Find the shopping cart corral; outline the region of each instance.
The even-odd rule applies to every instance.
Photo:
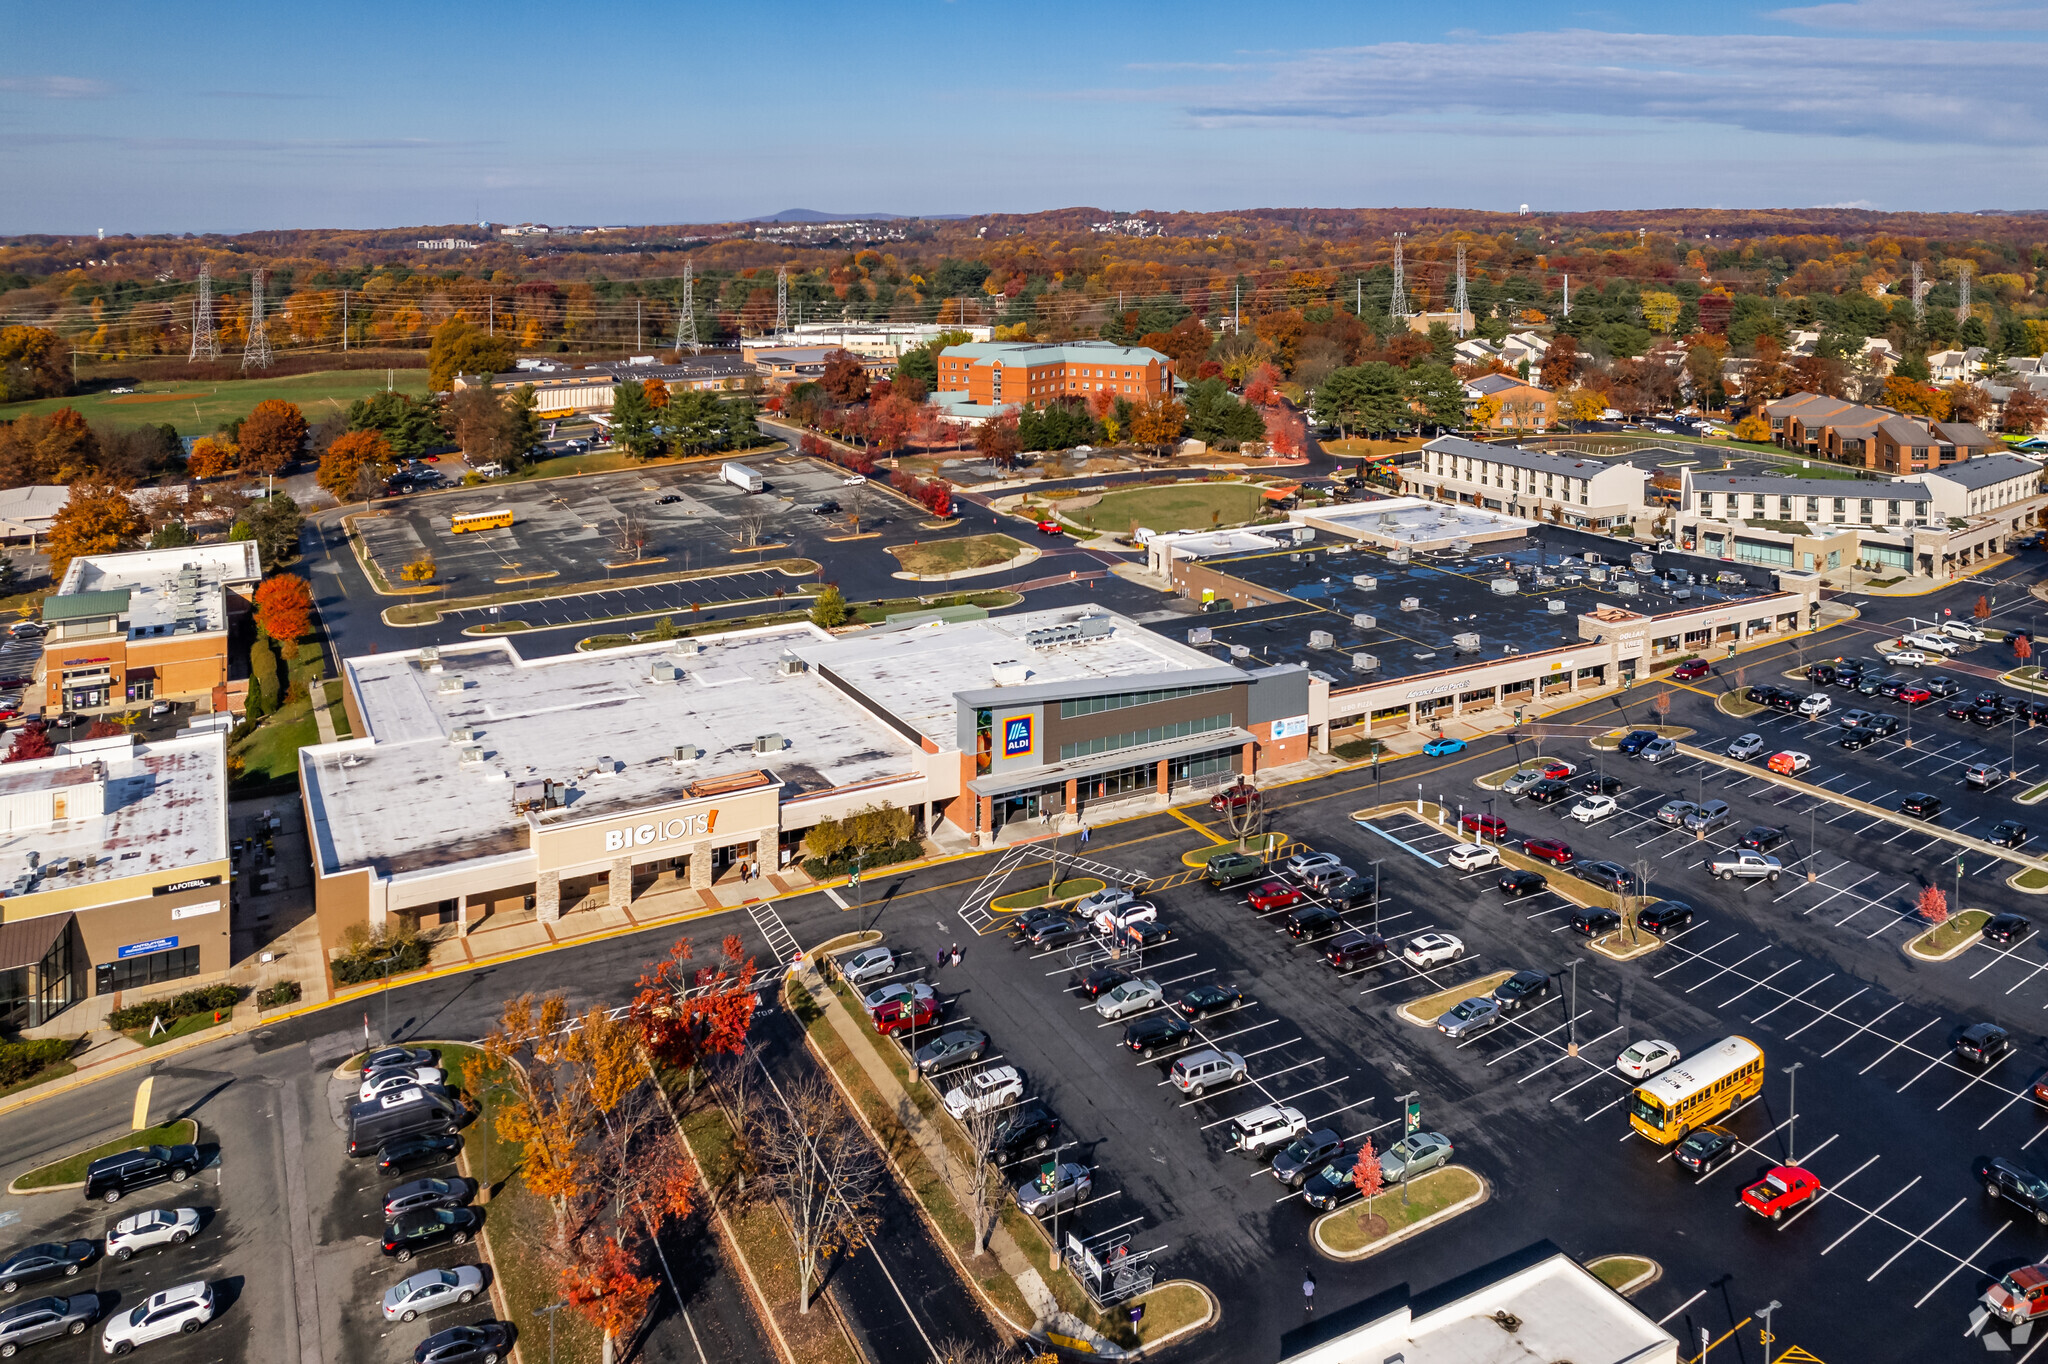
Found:
[[[1157,1269],[1151,1259],[1167,1248],[1162,1246],[1140,1251],[1131,1249],[1132,1234],[1127,1231],[1113,1230],[1085,1240],[1070,1232],[1066,1233],[1063,1254],[1066,1263],[1096,1308],[1104,1308],[1149,1291],[1154,1283]]]

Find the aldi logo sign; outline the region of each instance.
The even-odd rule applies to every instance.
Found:
[[[1029,715],[1005,717],[1003,724],[1003,754],[1005,758],[1011,758],[1031,755],[1034,750],[1033,726],[1035,717]]]

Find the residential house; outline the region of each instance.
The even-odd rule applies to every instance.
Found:
[[[1550,391],[1508,375],[1490,374],[1468,382],[1464,387],[1468,400],[1476,403],[1483,399],[1492,399],[1497,407],[1491,418],[1483,423],[1486,428],[1499,431],[1516,430],[1545,430],[1560,417],[1555,396]],[[1482,424],[1475,414],[1475,424]]]
[[[1985,347],[1971,347],[1964,349],[1948,349],[1926,356],[1932,380],[1937,386],[1968,379],[1985,370],[1989,354]]]

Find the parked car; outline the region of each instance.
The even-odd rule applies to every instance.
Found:
[[[1993,1065],[2013,1050],[2013,1043],[2007,1031],[1998,1025],[1986,1022],[1978,1022],[1966,1026],[1956,1034],[1953,1046],[1958,1060],[1982,1070]]]
[[[1869,729],[1861,727],[1844,731],[1838,743],[1838,747],[1851,751],[1860,750],[1873,744],[1878,736]]]
[[[1583,824],[1590,824],[1619,812],[1619,806],[1612,796],[1597,795],[1584,797],[1567,812],[1567,817]]]
[[[2007,779],[2008,773],[2004,765],[1989,763],[1975,763],[1965,768],[1964,777],[1966,784],[1973,789],[1988,790],[2001,784]]]
[[[1092,1177],[1086,1166],[1073,1162],[1059,1162],[1053,1175],[1041,1174],[1016,1187],[1014,1196],[1021,1210],[1031,1216],[1045,1216],[1087,1200],[1092,1192]]]
[[[2013,820],[2004,820],[1993,826],[1985,835],[1986,841],[2002,846],[2016,848],[2027,842],[2029,835],[2028,827]]]
[[[937,1021],[940,1010],[935,1000],[921,997],[910,1003],[892,1001],[883,1005],[872,1014],[877,1035],[891,1036],[900,1031],[925,1027]]]
[[[1889,655],[1889,662],[1897,666],[1924,666],[1934,660],[1929,654],[1915,649],[1904,649],[1895,651]]]
[[[838,968],[842,979],[852,986],[858,986],[893,973],[896,968],[897,957],[893,948],[883,945],[864,949],[840,960]]]
[[[428,1270],[412,1275],[387,1289],[380,1303],[385,1321],[411,1322],[421,1315],[456,1305],[467,1305],[483,1291],[485,1281],[482,1269],[474,1265],[462,1265],[451,1268]]]
[[[1025,1101],[1005,1114],[997,1126],[994,1138],[994,1152],[1003,1160],[1013,1159],[1028,1150],[1043,1151],[1057,1138],[1061,1126],[1059,1118],[1041,1100],[1033,1098]]]
[[[1350,867],[1340,864],[1311,872],[1302,877],[1303,884],[1311,891],[1318,894],[1326,893],[1330,887],[1356,879],[1358,874]]]
[[[12,1357],[21,1347],[43,1342],[64,1335],[81,1336],[102,1311],[102,1299],[96,1294],[87,1292],[61,1296],[48,1296],[14,1304],[0,1311],[0,1357]]]
[[[1594,773],[1581,778],[1578,784],[1581,791],[1594,796],[1612,796],[1622,791],[1626,785],[1620,778]]]
[[[1624,735],[1617,745],[1618,752],[1628,756],[1636,756],[1643,747],[1660,736],[1653,730],[1634,730]]]
[[[1465,947],[1461,939],[1451,933],[1427,932],[1417,935],[1409,941],[1402,954],[1404,960],[1419,970],[1456,961],[1464,955]]]
[[[1311,904],[1295,910],[1286,916],[1283,925],[1290,936],[1299,941],[1311,941],[1339,930],[1343,927],[1342,917],[1334,908]]]
[[[1307,1131],[1307,1122],[1303,1114],[1293,1107],[1278,1104],[1261,1106],[1231,1119],[1227,1126],[1232,1148],[1255,1156],[1290,1141]]]
[[[1504,1021],[1505,1012],[1498,1000],[1489,995],[1468,997],[1437,1018],[1437,1027],[1440,1032],[1456,1041],[1490,1029]]]
[[[1865,709],[1853,709],[1844,713],[1839,717],[1838,724],[1841,729],[1846,730],[1854,729],[1874,718],[1875,713]]]
[[[1566,867],[1574,860],[1570,846],[1560,840],[1547,838],[1528,838],[1523,841],[1524,852],[1532,858],[1548,862],[1559,867]]]
[[[1922,684],[1910,683],[1899,689],[1897,699],[1910,706],[1916,706],[1930,702],[1934,699],[1932,692]]]
[[[1540,768],[1531,767],[1518,770],[1501,785],[1502,793],[1510,797],[1518,797],[1537,784],[1547,779]]]
[[[1163,924],[1155,920],[1146,920],[1124,926],[1119,930],[1125,942],[1142,950],[1150,949],[1171,940],[1176,936],[1170,925]]]
[[[1493,990],[1492,997],[1502,1005],[1503,1012],[1513,1014],[1531,1007],[1549,995],[1552,987],[1550,978],[1546,973],[1530,970],[1523,970],[1517,972]]]
[[[1770,771],[1783,775],[1794,775],[1805,772],[1811,765],[1811,756],[1803,752],[1786,750],[1773,755],[1766,764]]]
[[[1763,825],[1751,827],[1737,843],[1738,848],[1747,849],[1759,852],[1769,852],[1784,842],[1788,836],[1785,830]]]
[[[496,1364],[510,1352],[511,1330],[506,1324],[494,1320],[476,1324],[455,1326],[431,1335],[416,1348],[413,1356],[414,1364]]]
[[[953,1066],[978,1061],[990,1043],[989,1035],[978,1029],[961,1028],[947,1030],[931,1041],[917,1048],[912,1058],[914,1071],[919,1075],[928,1075]]]
[[[1467,744],[1462,740],[1446,737],[1430,740],[1423,748],[1424,755],[1430,757],[1450,756],[1465,750]]]
[[[1468,813],[1460,820],[1462,831],[1469,833],[1477,833],[1483,836],[1499,839],[1506,834],[1508,826],[1504,818],[1488,814]]]
[[[1973,1173],[1988,1197],[1999,1198],[2012,1203],[2032,1214],[2038,1223],[2048,1226],[2048,1181],[2024,1166],[2002,1157],[1979,1156],[1973,1163]]]
[[[474,1234],[482,1219],[478,1210],[468,1207],[441,1207],[406,1213],[387,1223],[381,1241],[382,1252],[402,1263],[410,1261],[420,1251],[445,1242],[458,1245],[466,1243]]]
[[[1033,924],[1025,931],[1024,938],[1034,946],[1043,949],[1066,945],[1086,936],[1090,927],[1083,921],[1066,914],[1056,914]]]
[[[378,1171],[383,1174],[399,1173],[409,1169],[444,1163],[452,1159],[462,1148],[462,1138],[453,1132],[429,1132],[412,1135],[389,1142],[380,1149],[378,1155]]]
[[[1339,866],[1341,859],[1336,853],[1311,851],[1290,856],[1285,865],[1285,871],[1299,878]]]
[[[1859,728],[1872,737],[1887,737],[1898,732],[1902,722],[1894,715],[1876,715]]]
[[[1563,780],[1577,774],[1579,770],[1578,765],[1568,760],[1557,758],[1538,758],[1537,765],[1543,770],[1545,777],[1555,780]]]
[[[201,1280],[165,1290],[148,1297],[132,1308],[116,1312],[103,1327],[102,1346],[105,1353],[116,1355],[126,1354],[138,1346],[180,1334],[195,1333],[214,1317],[215,1303],[211,1285]]]
[[[1209,805],[1213,811],[1223,813],[1258,803],[1261,797],[1258,788],[1242,780],[1212,795]]]
[[[1921,684],[1937,698],[1946,698],[1956,695],[1960,690],[1960,684],[1954,679],[1944,675],[1936,675],[1925,679]]]
[[[39,1243],[16,1251],[0,1261],[0,1293],[13,1294],[24,1284],[55,1277],[74,1277],[92,1260],[97,1248],[91,1240],[75,1240],[68,1242]]]
[[[1445,860],[1453,867],[1464,871],[1477,870],[1496,865],[1501,861],[1498,850],[1490,845],[1460,844],[1445,853]]]
[[[883,986],[869,993],[863,1000],[864,1009],[872,1016],[887,1005],[907,1003],[913,1001],[936,1002],[936,993],[932,986],[919,982],[900,982]]]
[[[1200,1098],[1209,1090],[1241,1082],[1248,1077],[1248,1068],[1243,1057],[1236,1052],[1205,1048],[1183,1056],[1174,1062],[1169,1071],[1169,1079],[1177,1089],[1193,1098]]]
[[[1636,1080],[1648,1079],[1681,1059],[1679,1049],[1672,1043],[1658,1039],[1631,1044],[1617,1057],[1616,1068],[1622,1074]]]
[[[1190,1044],[1194,1034],[1193,1025],[1177,1014],[1167,1011],[1159,1011],[1128,1024],[1124,1034],[1124,1045],[1148,1060],[1163,1052],[1180,1049]]]
[[[1785,1212],[1807,1201],[1820,1192],[1821,1184],[1817,1176],[1802,1167],[1792,1166],[1778,1166],[1769,1171],[1764,1178],[1744,1189],[1740,1201],[1753,1211],[1774,1221],[1781,1219]]]
[[[1705,660],[1696,658],[1680,663],[1672,672],[1673,678],[1680,681],[1695,681],[1707,675],[1711,665]]]
[[[1734,1132],[1725,1126],[1710,1125],[1696,1129],[1679,1142],[1674,1151],[1676,1161],[1696,1174],[1703,1175],[1710,1173],[1740,1150],[1741,1142]]]
[[[1972,623],[1954,620],[1942,622],[1940,633],[1956,640],[1972,642],[1981,642],[1986,638],[1984,629]]]
[[[1782,870],[1781,862],[1775,857],[1746,850],[1732,850],[1713,859],[1708,864],[1709,874],[1724,880],[1740,878],[1752,880],[1761,879],[1772,883],[1776,882]]]
[[[1798,713],[1807,719],[1819,719],[1828,714],[1833,708],[1833,699],[1823,692],[1814,692],[1799,702]]]
[[[1295,905],[1305,897],[1301,888],[1277,881],[1261,884],[1247,895],[1247,903],[1256,911],[1263,912]]]
[[[1709,800],[1698,805],[1684,820],[1684,827],[1689,831],[1699,834],[1709,833],[1732,820],[1732,809],[1725,800]]]
[[[444,1079],[442,1070],[435,1067],[408,1067],[367,1073],[359,1085],[358,1100],[366,1101],[419,1085],[441,1085]]]
[[[1655,813],[1654,819],[1661,824],[1671,827],[1682,826],[1687,816],[1693,813],[1698,807],[1694,802],[1681,799],[1674,799],[1664,803]]]
[[[1503,871],[1497,881],[1497,887],[1506,897],[1520,898],[1547,889],[1547,878],[1533,871],[1511,868]]]
[[[1659,900],[1638,911],[1637,920],[1639,927],[1659,936],[1690,923],[1693,917],[1693,909],[1684,902],[1672,900]]]
[[[1453,1152],[1453,1144],[1439,1132],[1415,1132],[1390,1145],[1380,1158],[1383,1182],[1390,1184],[1402,1182],[1446,1162]]]
[[[1091,1000],[1098,999],[1104,994],[1131,979],[1130,974],[1117,967],[1103,966],[1088,970],[1081,975],[1076,987],[1082,995]]]
[[[2014,1325],[2028,1323],[2048,1314],[2048,1261],[2019,1267],[2009,1272],[1987,1290],[1980,1300],[1985,1308],[2000,1319]]]
[[[1333,968],[1343,972],[1380,964],[1392,958],[1392,948],[1386,939],[1377,934],[1362,930],[1351,930],[1341,933],[1323,947],[1324,958]]]
[[[138,1147],[95,1160],[88,1165],[84,1194],[86,1198],[113,1203],[132,1190],[165,1181],[181,1183],[199,1171],[203,1162],[196,1145]]]
[[[1899,812],[1914,818],[1931,821],[1939,816],[1945,806],[1941,798],[1922,792],[1914,792],[1907,795],[1900,800],[1898,807]]]
[[[1525,798],[1534,805],[1547,806],[1575,796],[1569,783],[1561,779],[1545,778],[1525,791]]]
[[[1348,1145],[1339,1149],[1332,1157],[1304,1180],[1302,1186],[1304,1200],[1319,1212],[1332,1211],[1361,1196],[1353,1179],[1359,1153]]]
[[[1298,1188],[1319,1165],[1327,1163],[1343,1148],[1344,1143],[1338,1133],[1329,1129],[1317,1129],[1297,1136],[1273,1157],[1271,1168],[1275,1177],[1288,1188]]]
[[[1575,907],[1568,921],[1573,931],[1590,938],[1611,931],[1621,924],[1620,916],[1613,910],[1595,907]]]
[[[1576,863],[1573,868],[1575,874],[1595,885],[1619,894],[1633,894],[1636,890],[1636,879],[1633,872],[1619,864],[1611,861],[1600,860]]]
[[[1666,737],[1660,737],[1651,741],[1641,749],[1639,756],[1642,760],[1653,765],[1660,764],[1669,759],[1678,756],[1680,750],[1677,740]]]
[[[178,1208],[160,1208],[133,1214],[119,1221],[105,1238],[105,1253],[118,1261],[125,1261],[140,1250],[163,1245],[182,1245],[200,1229],[202,1219],[198,1208]]]
[[[1005,1106],[1023,1098],[1024,1087],[1021,1075],[1014,1066],[1002,1065],[976,1073],[946,1093],[943,1101],[947,1110],[957,1121],[972,1113],[985,1112]]]
[[[1981,933],[1986,940],[2006,945],[2010,945],[2021,941],[2031,933],[2031,921],[2022,915],[2008,912],[1995,915],[1985,923]]]
[[[1740,761],[1745,761],[1761,753],[1766,746],[1761,736],[1753,733],[1740,736],[1731,742],[1725,752],[1727,757]]]
[[[1196,1021],[1241,1007],[1250,1002],[1241,991],[1215,984],[1204,984],[1192,987],[1181,995],[1180,1006],[1187,1017]]]
[[[1106,1020],[1112,1020],[1157,1007],[1164,1002],[1164,991],[1157,981],[1151,979],[1127,980],[1106,993],[1095,1002],[1096,1011]]]

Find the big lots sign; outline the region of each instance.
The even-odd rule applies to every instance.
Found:
[[[708,810],[669,817],[663,820],[622,826],[605,830],[604,847],[607,852],[617,852],[628,848],[692,837],[708,836],[714,833],[719,811],[713,808]]]

